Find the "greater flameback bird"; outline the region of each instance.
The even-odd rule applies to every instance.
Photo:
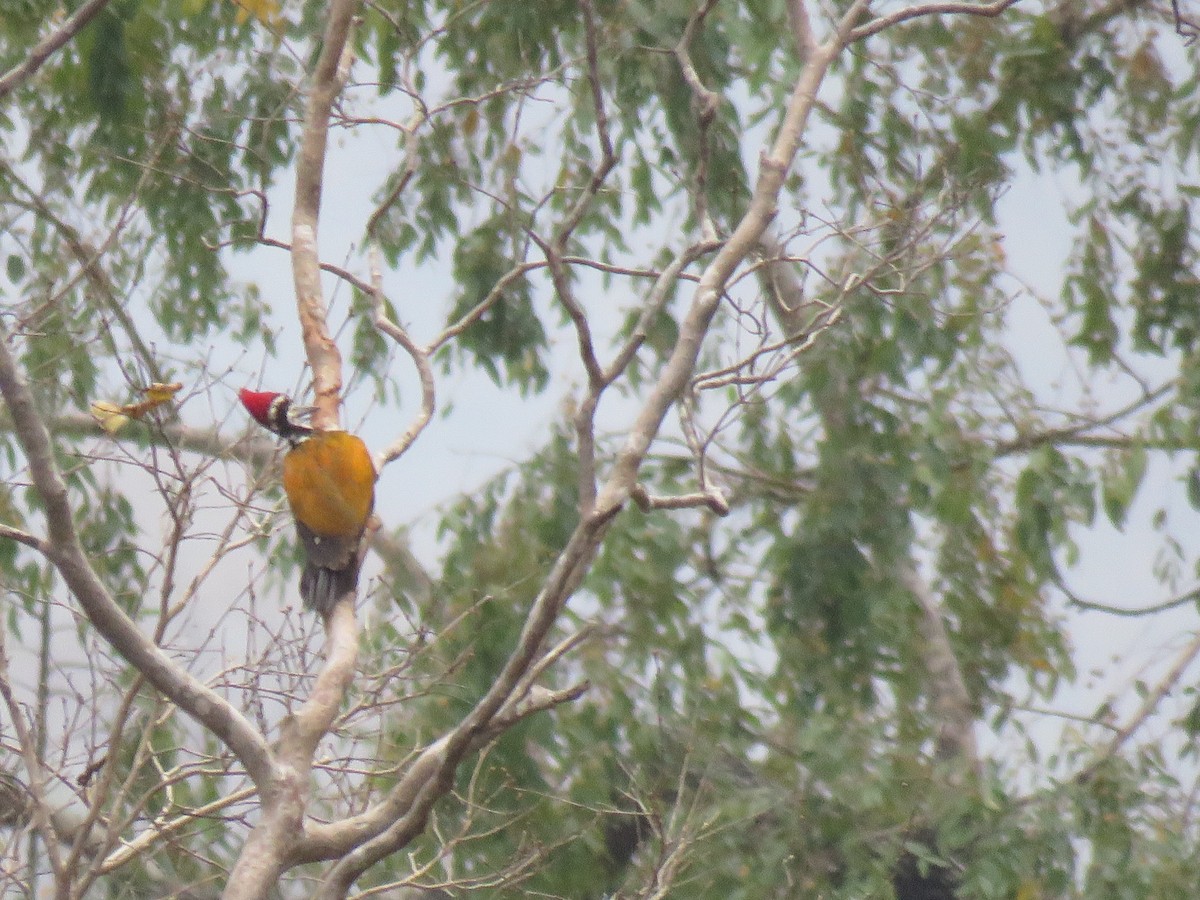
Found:
[[[357,588],[360,543],[373,508],[376,473],[371,455],[360,438],[341,430],[318,430],[293,420],[291,399],[278,392],[258,392],[243,388],[239,393],[240,401],[259,424],[288,441],[290,447],[283,459],[283,485],[306,556],[299,592],[307,607],[327,615],[340,597]]]

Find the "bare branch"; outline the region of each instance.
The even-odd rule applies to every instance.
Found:
[[[421,409],[402,436],[386,448],[377,460],[377,469],[402,455],[413,443],[428,424],[436,409],[436,387],[428,350],[417,345],[405,329],[389,317],[386,298],[382,284],[382,273],[377,245],[371,247],[371,291],[375,327],[394,340],[407,352],[417,370],[422,392]]]
[[[430,355],[449,341],[456,337],[481,318],[503,296],[503,292],[512,284],[529,272],[546,266],[547,262],[526,262],[515,266],[502,276],[483,299],[457,321],[446,328],[426,347],[425,352]]]
[[[854,28],[849,35],[850,43],[864,39],[902,22],[916,18],[934,15],[953,14],[972,15],[986,17],[997,17],[1019,0],[994,0],[994,2],[981,4],[966,2],[939,2],[918,4],[875,18],[861,26]]]
[[[16,735],[29,780],[28,785],[29,795],[32,802],[32,817],[41,835],[56,881],[62,883],[64,873],[62,856],[58,844],[58,838],[49,814],[49,805],[45,790],[49,780],[44,761],[38,754],[34,737],[27,726],[24,713],[13,695],[9,678],[9,663],[5,641],[4,629],[0,629],[0,695],[6,707],[13,730]]]
[[[757,271],[770,307],[785,335],[792,335],[802,330],[801,320],[806,306],[804,286],[778,237],[772,229],[766,229],[760,242],[764,263]]]
[[[552,690],[534,685],[522,700],[513,705],[511,712],[501,712],[481,736],[486,739],[497,736],[510,728],[521,720],[577,700],[590,689],[590,682],[585,681],[564,689]]]
[[[593,512],[582,519],[551,570],[528,615],[520,638],[492,687],[453,731],[422,751],[384,802],[359,816],[331,827],[311,827],[301,855],[306,859],[329,858],[345,853],[329,872],[318,897],[339,898],[364,870],[423,831],[433,803],[449,788],[454,771],[479,734],[485,731],[521,682],[566,601],[576,589],[591,562],[610,523],[634,488],[636,473],[667,412],[691,377],[702,341],[729,277],[755,246],[774,213],[777,196],[796,151],[819,86],[829,66],[843,46],[851,28],[866,7],[866,0],[856,0],[840,23],[837,35],[806,61],[775,142],[763,158],[759,181],[746,215],[703,274],[674,352],[642,411]]]
[[[816,94],[829,67],[849,38],[851,28],[868,6],[867,0],[855,0],[842,19],[837,34],[806,59],[789,101],[785,116],[771,147],[761,158],[758,180],[747,212],[701,276],[691,307],[680,328],[679,340],[631,430],[597,503],[598,511],[617,510],[634,487],[637,472],[667,413],[690,380],[706,334],[725,287],[737,268],[757,245],[776,212],[777,199],[816,100]]]
[[[353,273],[343,267],[329,262],[321,261],[318,267],[323,271],[330,273],[345,281],[350,285],[366,295],[371,295],[371,285],[366,282]],[[287,242],[259,235],[257,241],[262,245],[276,248],[291,252],[295,249]]]
[[[580,4],[585,26],[587,72],[594,110],[596,133],[601,152],[600,159],[578,200],[559,225],[551,241],[546,242],[531,231],[530,235],[544,253],[558,300],[566,311],[575,329],[580,358],[588,377],[588,395],[574,418],[579,465],[577,477],[580,515],[585,516],[591,512],[596,494],[595,467],[594,416],[600,396],[607,387],[603,369],[597,358],[587,314],[573,291],[568,269],[563,260],[569,240],[595,199],[617,162],[609,132],[608,117],[603,97],[595,12],[590,0]]]
[[[611,383],[621,376],[646,340],[651,326],[667,304],[678,281],[688,277],[682,270],[701,257],[720,248],[721,242],[703,242],[687,248],[679,253],[665,269],[658,273],[638,320],[627,342],[604,373],[605,381]]]
[[[1091,417],[1074,425],[1021,434],[1010,440],[998,443],[992,451],[997,458],[1028,451],[1040,446],[1067,441],[1079,441],[1090,432],[1108,427],[1153,405],[1177,389],[1177,383],[1173,380],[1164,383],[1110,412],[1096,417]]]
[[[264,739],[232,704],[187,673],[147,638],[113,600],[92,569],[75,528],[67,488],[57,468],[49,434],[36,409],[31,391],[19,372],[8,335],[0,333],[0,393],[7,404],[15,432],[28,462],[32,481],[44,503],[48,531],[47,554],[92,623],[111,646],[144,675],[154,687],[213,732],[239,757],[251,778],[261,786],[270,781],[273,765],[271,753]]]
[[[692,391],[706,391],[729,385],[761,385],[771,382],[800,355],[812,347],[820,335],[840,321],[843,307],[840,298],[835,303],[822,306],[806,327],[795,335],[762,345],[743,359],[717,370],[707,371],[696,376],[692,383]],[[787,350],[761,371],[747,372],[760,358]]]
[[[353,603],[338,602],[331,612],[327,626],[326,660],[308,697],[298,711],[283,724],[279,742],[281,758],[299,771],[307,773],[310,768],[317,744],[328,731],[336,715],[354,674],[358,648],[358,624]],[[369,542],[364,540],[360,546],[359,555],[356,565],[361,566]],[[373,518],[368,528],[372,530],[378,526],[378,520]]]
[[[659,509],[681,509],[706,507],[717,515],[724,516],[730,512],[729,503],[722,492],[716,489],[683,495],[662,496],[650,494],[643,485],[637,484],[631,492],[631,497],[644,512]]]
[[[585,626],[561,641],[545,653],[535,663],[531,665],[513,691],[510,698],[497,716],[498,719],[503,719],[507,713],[515,708],[524,709],[529,695],[539,690],[536,683],[551,667],[590,637],[594,630],[592,626]],[[577,686],[581,695],[587,688],[587,683]]]
[[[1200,35],[1200,23],[1191,17],[1183,14],[1180,9],[1179,0],[1171,0],[1172,9],[1176,33],[1184,38],[1184,46],[1192,46]]]
[[[89,0],[81,6],[54,31],[37,44],[30,52],[27,58],[0,77],[0,100],[5,97],[36,72],[52,55],[69,41],[112,1],[110,0]]]
[[[365,234],[373,246],[377,246],[377,231],[384,217],[399,198],[418,169],[419,127],[427,120],[428,115],[424,110],[424,104],[418,104],[418,111],[408,125],[400,127],[404,136],[405,156],[402,168],[392,188],[368,218]]]
[[[353,53],[348,38],[359,0],[331,0],[321,52],[314,70],[305,113],[297,171],[296,197],[292,223],[292,260],[299,318],[307,356],[312,368],[316,410],[312,421],[319,428],[337,427],[341,388],[341,355],[330,333],[320,280],[318,225],[330,117],[334,101],[347,80]],[[357,621],[351,594],[340,600],[326,618],[327,657],[312,691],[299,712],[284,725],[279,751],[286,764],[277,768],[276,779],[269,785],[260,785],[264,814],[250,834],[227,885],[227,896],[263,897],[275,885],[300,834],[308,796],[308,781],[316,745],[331,725],[353,674],[357,650]],[[364,540],[358,553],[365,554],[367,545]]]
[[[48,303],[56,303],[81,281],[87,284],[99,307],[120,324],[150,379],[161,382],[168,381],[156,357],[147,344],[125,305],[118,297],[118,291],[109,274],[99,263],[121,239],[132,215],[132,208],[141,188],[150,177],[152,166],[145,165],[137,187],[123,205],[105,239],[96,246],[89,242],[79,230],[56,213],[48,202],[7,162],[0,160],[0,170],[11,184],[18,186],[28,199],[14,201],[53,226],[79,267],[79,271],[57,290]],[[101,331],[115,355],[117,350],[106,327]]]
[[[1194,588],[1180,595],[1147,606],[1135,607],[1120,606],[1084,599],[1068,586],[1060,573],[1055,573],[1053,580],[1056,587],[1063,591],[1071,605],[1085,611],[1098,612],[1121,617],[1133,618],[1157,614],[1195,603],[1200,602],[1200,587]]]
[[[1163,678],[1159,682],[1145,697],[1142,704],[1129,721],[1116,732],[1109,742],[1086,767],[1076,774],[1074,780],[1082,782],[1087,780],[1109,759],[1114,756],[1155,711],[1160,703],[1175,686],[1195,660],[1200,656],[1200,632],[1192,638]]]
[[[256,788],[248,787],[231,793],[165,821],[153,821],[148,828],[132,840],[122,843],[121,847],[103,860],[99,868],[100,874],[106,874],[119,868],[161,841],[170,839],[173,835],[189,825],[212,816],[229,807],[252,797],[256,794]]]
[[[0,538],[6,538],[25,545],[44,553],[48,550],[47,546],[42,539],[32,534],[8,525],[0,524]]]
[[[422,750],[384,801],[360,815],[330,826],[309,825],[306,843],[297,851],[297,862],[342,857],[329,872],[318,898],[337,898],[371,865],[407,843],[424,829],[434,802],[449,789],[456,768],[512,696],[535,657],[567,598],[577,587],[598,548],[598,541],[612,518],[593,514],[579,525],[550,572],[529,613],[516,645],[492,686],[455,729]]]
[[[336,427],[341,386],[341,355],[328,329],[326,309],[320,281],[320,262],[317,238],[323,176],[331,107],[347,78],[351,53],[348,38],[358,0],[334,0],[330,5],[321,53],[314,71],[306,108],[296,175],[295,205],[292,224],[292,260],[298,310],[307,356],[313,371],[316,412],[313,422],[319,427]]]

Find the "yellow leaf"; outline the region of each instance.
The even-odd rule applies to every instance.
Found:
[[[281,8],[279,0],[231,0],[239,8],[236,17],[239,24],[244,23],[251,15],[261,23],[272,28],[276,28],[282,24]]]
[[[121,406],[107,401],[93,401],[90,408],[92,417],[108,435],[114,435],[130,421],[129,417],[123,414]]]
[[[468,108],[462,122],[462,131],[464,135],[469,136],[473,135],[477,131],[480,117],[476,106],[472,106]]]
[[[145,399],[136,403],[123,405],[119,408],[120,412],[131,418],[140,420],[145,414],[168,402],[182,387],[181,383],[164,384],[160,383],[152,383],[150,386],[142,389]]]
[[[168,401],[183,388],[182,383],[153,383],[143,389],[143,393],[147,401],[156,405],[160,405]]]

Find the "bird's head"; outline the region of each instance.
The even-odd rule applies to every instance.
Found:
[[[282,393],[267,391],[254,391],[243,387],[239,392],[239,398],[246,409],[260,425],[278,435],[292,441],[312,433],[312,428],[295,421],[296,417],[312,414],[311,407],[294,407],[290,398]]]

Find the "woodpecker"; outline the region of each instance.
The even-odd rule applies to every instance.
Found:
[[[360,543],[373,508],[376,473],[371,455],[360,438],[341,430],[318,430],[294,421],[291,398],[276,392],[259,392],[244,388],[238,392],[242,404],[259,424],[286,440],[290,446],[283,460],[283,485],[306,556],[299,590],[306,606],[327,616],[339,598],[357,587]]]

